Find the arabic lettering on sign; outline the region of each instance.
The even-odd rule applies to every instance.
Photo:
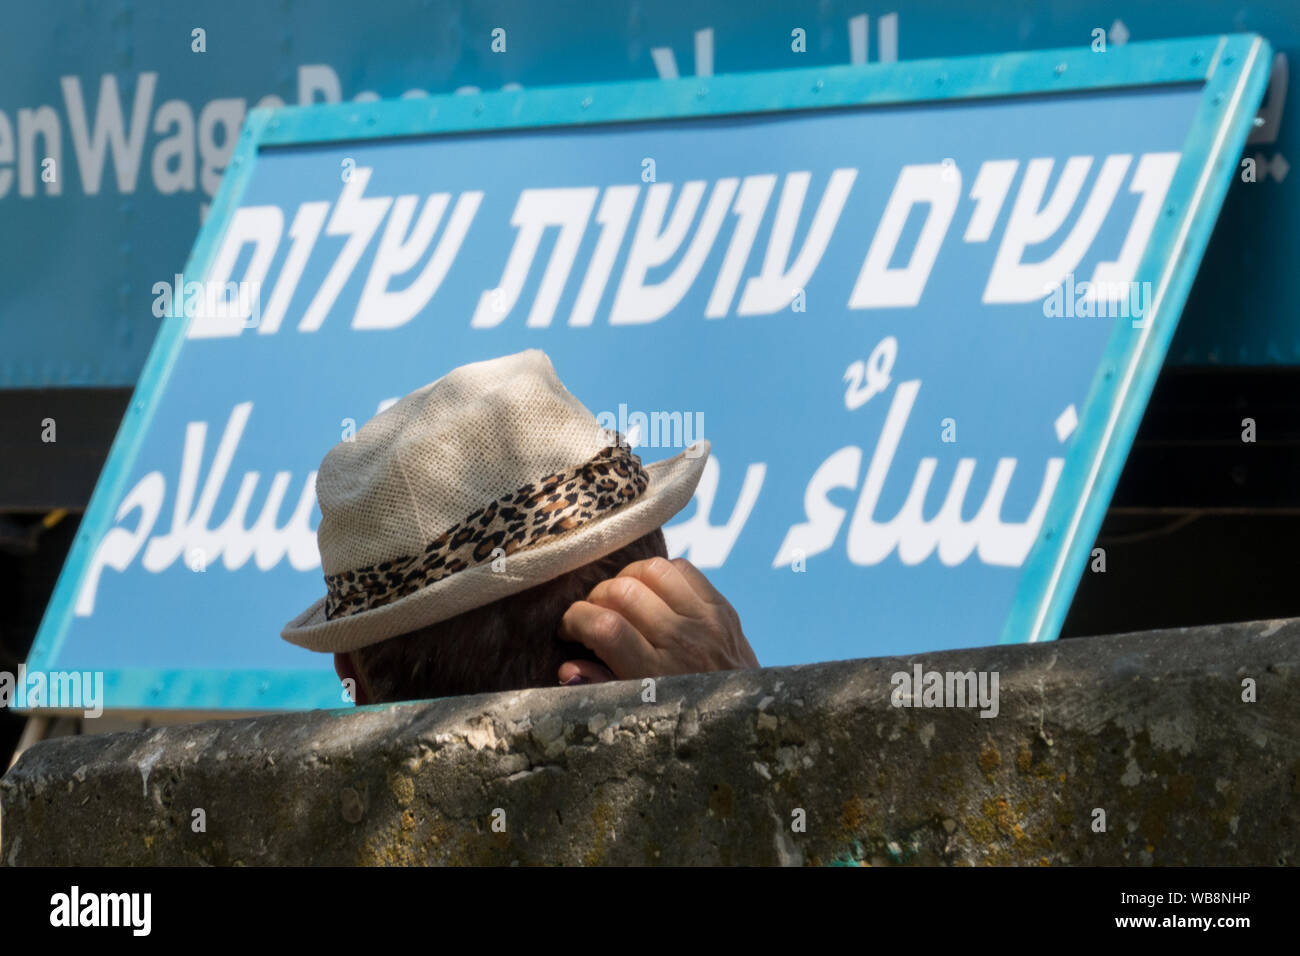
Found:
[[[159,471],[150,472],[128,492],[116,514],[117,525],[104,536],[90,564],[75,607],[77,616],[93,615],[97,587],[104,568],[125,571],[139,554],[144,569],[157,574],[183,559],[196,571],[220,558],[228,571],[238,569],[251,559],[263,571],[286,559],[295,570],[306,571],[320,566],[314,531],[309,524],[315,504],[315,471],[306,474],[288,522],[276,524],[294,475],[277,471],[257,518],[249,525],[247,511],[261,476],[247,471],[240,480],[234,503],[224,520],[213,528],[213,513],[253,406],[251,402],[236,406],[226,424],[208,472],[199,477],[209,423],[192,421],[187,430],[169,530],[151,537],[167,496],[167,478]],[[1002,503],[1018,464],[1016,457],[1000,457],[991,486],[974,519],[962,520],[966,494],[977,466],[974,458],[961,458],[940,512],[928,520],[921,514],[938,461],[930,456],[919,461],[906,503],[892,520],[877,520],[877,505],[922,382],[918,379],[899,383],[861,485],[861,492],[849,526],[846,549],[849,560],[858,565],[876,565],[896,551],[903,565],[917,564],[936,552],[944,566],[958,565],[975,554],[984,564],[1019,567],[1035,540],[1063,467],[1063,457],[1048,458],[1034,508],[1024,522],[1003,522]],[[721,468],[715,456],[708,461],[697,492],[699,507],[693,518],[666,529],[670,550],[708,568],[722,566],[757,502],[767,467],[766,463],[749,463],[738,500],[724,525],[710,521]],[[831,548],[847,514],[827,499],[831,488],[858,489],[863,453],[858,446],[847,446],[831,454],[810,477],[803,497],[807,521],[790,527],[771,567],[787,566]],[[1058,441],[1066,442],[1074,427],[1057,422]],[[139,514],[132,531],[122,526],[137,510]],[[1073,405],[1063,415],[1073,421]]]

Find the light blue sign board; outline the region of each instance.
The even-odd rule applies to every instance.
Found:
[[[1109,0],[1025,4],[1022,0],[828,0],[794,7],[785,0],[692,0],[683,3],[609,0],[575,18],[565,0],[476,0],[471,5],[395,0],[359,5],[349,0],[202,0],[172,5],[120,0],[101,4],[9,4],[0,33],[0,323],[0,388],[97,385],[134,386],[159,326],[151,311],[153,285],[182,269],[207,205],[212,202],[246,112],[256,106],[402,97],[468,91],[793,69],[1071,47],[1105,57],[1136,41],[1250,31],[1266,36],[1275,51],[1265,105],[1239,159],[1253,163],[1253,181],[1239,168],[1168,358],[1179,363],[1263,364],[1300,362],[1300,286],[1290,280],[1300,249],[1300,176],[1287,174],[1300,155],[1300,126],[1286,112],[1290,63],[1300,54],[1300,21],[1294,0],[1185,0],[1177,5]],[[493,52],[493,30],[505,30],[505,50]]]
[[[665,458],[699,436],[713,442],[713,456],[694,501],[667,529],[671,549],[701,566],[736,606],[762,663],[773,665],[1055,638],[1266,85],[1269,47],[1259,36],[1238,35],[1132,45],[1105,58],[1074,50],[683,81],[607,85],[252,113],[192,255],[38,636],[31,668],[105,670],[108,706],[264,709],[340,705],[329,661],[280,641],[280,626],[323,592],[315,539],[314,470],[326,450],[387,403],[462,364],[535,346],[549,353],[565,383],[591,410],[626,431],[639,422],[644,460]],[[250,298],[197,309],[204,288],[237,281]],[[1087,289],[1123,289],[1091,301]]]

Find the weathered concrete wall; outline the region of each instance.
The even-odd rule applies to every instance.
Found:
[[[1285,864],[1300,861],[1300,621],[1252,624],[659,680],[654,703],[644,702],[639,682],[218,722],[55,740],[33,746],[0,783],[0,860],[8,864],[729,864],[752,863]],[[891,676],[916,662],[927,670],[999,672],[1000,713],[983,719],[977,710],[891,707]],[[1242,701],[1245,678],[1256,681],[1256,703]],[[207,832],[193,831],[194,809],[204,810]],[[1105,810],[1106,832],[1094,832],[1095,809]],[[791,829],[800,809],[806,831]]]

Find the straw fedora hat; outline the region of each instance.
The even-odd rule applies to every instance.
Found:
[[[321,515],[317,536],[327,593],[280,632],[285,641],[319,652],[347,652],[433,624],[550,580],[615,551],[659,527],[690,502],[711,448],[703,439],[672,458],[644,466],[615,432],[602,430],[595,416],[562,386],[546,353],[534,350],[463,366],[401,399],[329,452],[320,465],[316,486]]]

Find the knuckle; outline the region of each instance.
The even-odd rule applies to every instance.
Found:
[[[694,645],[686,649],[683,655],[683,663],[690,672],[702,672],[717,669],[714,665],[714,658],[705,647]]]
[[[628,564],[622,568],[614,578],[634,576],[635,577],[639,576],[644,572],[648,559],[639,559]]]
[[[710,646],[718,648],[727,648],[730,644],[730,630],[720,622],[715,620],[707,623],[705,627],[705,632]]]
[[[645,564],[645,571],[647,576],[656,580],[661,580],[671,575],[676,571],[674,564],[667,559],[662,557],[655,557],[648,560]]]
[[[721,606],[724,617],[729,624],[732,631],[739,634],[742,630],[740,620],[738,614],[729,602],[724,602]]]
[[[636,578],[629,577],[615,579],[609,583],[607,594],[614,602],[623,605],[630,604],[637,599],[643,586]]]
[[[600,582],[594,586],[588,594],[587,601],[596,605],[600,605],[607,601],[613,592],[615,582],[621,579],[608,579]]]
[[[601,610],[595,615],[590,623],[590,630],[593,637],[597,640],[606,643],[612,642],[618,638],[622,630],[622,618],[615,612],[607,610]]]

